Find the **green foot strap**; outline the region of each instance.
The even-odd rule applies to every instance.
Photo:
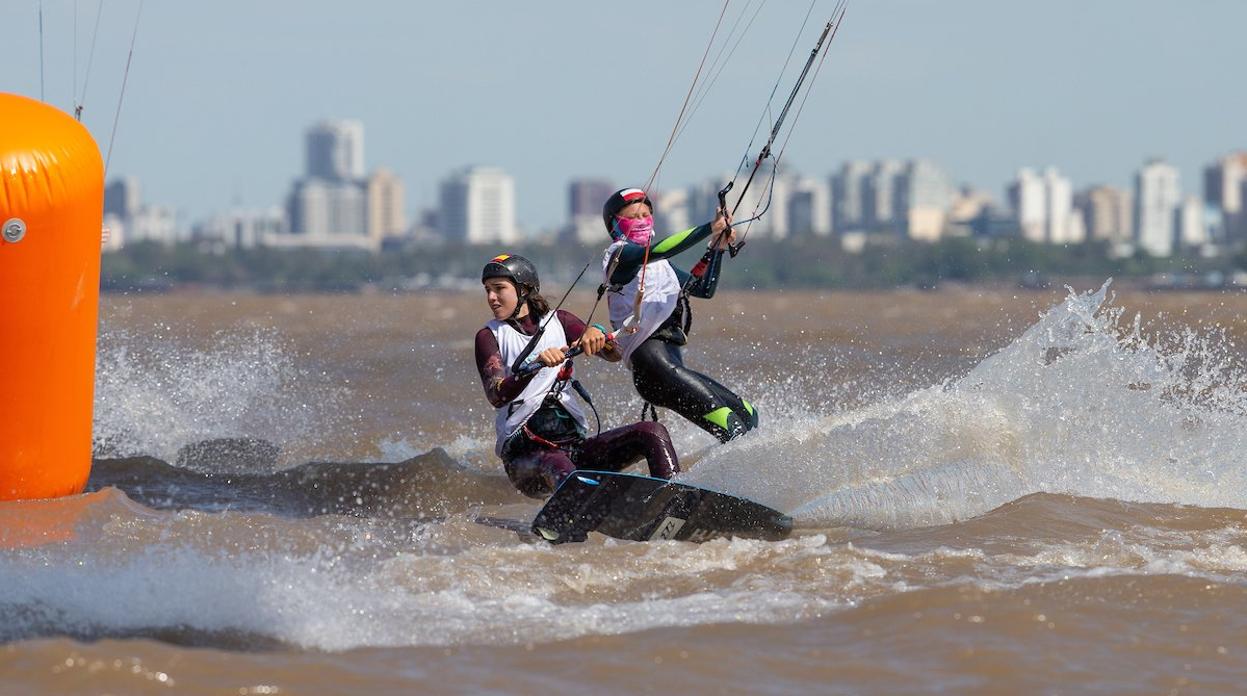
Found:
[[[728,419],[733,413],[731,408],[725,406],[717,409],[703,416],[703,418],[727,431],[729,430],[728,423]]]

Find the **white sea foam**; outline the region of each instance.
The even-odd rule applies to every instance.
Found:
[[[281,444],[312,437],[334,408],[339,388],[320,382],[315,375],[299,365],[275,332],[218,333],[209,349],[187,348],[189,341],[169,327],[159,326],[141,336],[122,331],[106,331],[99,340],[95,397],[94,446],[97,453],[107,456],[151,455],[173,462],[180,447],[207,439],[253,437]]]
[[[1247,508],[1247,476],[1239,458],[1247,446],[1247,384],[1229,342],[1217,332],[1180,331],[1148,336],[1138,320],[1125,322],[1122,310],[1106,302],[1108,283],[1097,292],[1070,295],[1008,346],[976,365],[963,377],[850,412],[774,425],[710,452],[684,480],[744,495],[793,513],[799,524],[896,528],[945,523],[973,517],[1024,495],[1038,491],[1143,501]]]
[[[516,544],[462,548],[446,556],[439,547],[407,539],[407,551],[397,551],[401,541],[359,531],[365,521],[301,523],[297,531],[281,531],[290,523],[260,515],[232,516],[180,513],[143,516],[89,531],[72,543],[41,548],[0,552],[0,640],[61,633],[90,637],[177,630],[261,636],[308,648],[342,650],[365,646],[439,645],[544,642],[592,634],[615,634],[661,627],[732,621],[767,623],[797,620],[846,605],[855,597],[829,585],[828,592],[794,593],[783,578],[772,578],[764,567],[741,578],[741,568],[768,558],[829,556],[835,549],[798,540],[779,543],[722,540],[693,548],[674,542],[569,548]],[[243,528],[256,530],[254,537],[239,536]],[[702,579],[718,574],[717,583]]]
[[[381,439],[376,446],[381,461],[390,462],[400,462],[423,454],[432,448],[423,445],[419,441],[415,441],[411,438],[395,435],[396,436]]]
[[[1234,584],[1247,566],[1241,528],[1228,528],[1152,543],[1150,529],[1112,530],[1080,542],[1016,541],[1000,552],[907,542],[908,552],[832,542],[819,533],[775,542],[723,538],[695,546],[681,542],[625,543],[612,541],[555,547],[496,537],[494,542],[444,544],[441,535],[424,533],[430,526],[450,532],[463,523],[449,520],[403,531],[394,521],[325,516],[301,521],[253,513],[158,512],[142,509],[115,491],[102,491],[72,540],[36,548],[0,550],[0,641],[33,636],[68,634],[87,638],[174,631],[262,637],[311,649],[338,650],[377,646],[541,643],[590,635],[609,635],[666,627],[728,622],[785,623],[821,616],[899,592],[971,584],[987,589],[1005,589],[1065,578],[1178,573]]]

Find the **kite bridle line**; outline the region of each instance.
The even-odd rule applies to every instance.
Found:
[[[733,218],[738,211],[763,163],[772,156],[772,149],[790,111],[808,77],[810,83],[793,118],[793,122],[775,158],[768,187],[768,195],[760,198],[750,218],[730,224],[716,236],[703,257],[693,268],[692,277],[701,277],[716,251],[723,236],[731,234],[732,224],[747,224],[756,221],[769,209],[773,196],[775,179],[778,173],[778,166],[816,78],[828,53],[831,42],[842,23],[847,8],[848,0],[839,0],[830,18],[825,25],[807,59],[782,109],[772,126],[768,139],[755,159],[749,175],[730,211]],[[717,194],[720,208],[727,212],[727,196],[732,190],[738,177],[734,176]],[[727,245],[730,256],[735,257],[745,244],[743,237],[739,242]]]

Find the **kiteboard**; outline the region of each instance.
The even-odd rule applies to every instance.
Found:
[[[566,478],[534,519],[531,529],[535,535],[553,544],[584,541],[588,533],[594,531],[619,539],[638,541],[670,539],[698,542],[728,536],[775,540],[785,538],[792,531],[791,517],[753,501],[695,486],[636,474],[579,470]]]

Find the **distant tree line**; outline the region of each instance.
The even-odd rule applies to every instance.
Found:
[[[804,238],[779,241],[752,239],[737,258],[725,260],[721,288],[849,288],[872,289],[906,286],[927,288],[950,282],[1042,283],[1063,278],[1138,278],[1160,273],[1226,273],[1247,266],[1247,254],[1214,258],[1176,257],[1161,259],[1142,254],[1113,260],[1102,244],[1041,245],[1014,238],[998,239],[948,238],[935,243],[904,241],[886,245],[869,245],[858,253],[846,253],[834,239]],[[264,248],[206,251],[190,243],[171,245],[142,242],[103,255],[102,285],[106,291],[159,290],[196,285],[270,292],[353,292],[368,287],[384,290],[410,290],[474,284],[482,266],[497,253],[520,253],[535,261],[547,286],[565,286],[588,264],[583,287],[600,282],[602,248],[567,245],[524,244],[506,248],[453,245],[408,246],[375,254],[364,252]],[[692,251],[673,261],[681,268],[689,269],[701,253]]]

